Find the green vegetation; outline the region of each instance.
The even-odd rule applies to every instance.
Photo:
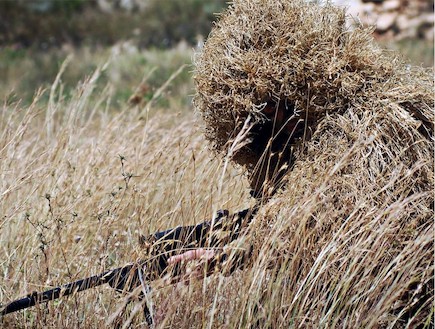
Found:
[[[27,49],[14,50],[7,48],[0,52],[0,74],[3,78],[0,82],[0,98],[9,103],[14,101],[21,100],[26,104],[31,103],[35,92],[40,88],[45,89],[49,88],[54,81],[59,70],[66,58],[70,59],[61,78],[62,89],[62,97],[69,98],[77,85],[92,73],[96,68],[104,63],[110,63],[103,70],[95,86],[99,91],[107,87],[113,88],[113,106],[119,108],[132,97],[136,97],[133,105],[139,103],[144,104],[147,100],[151,99],[160,86],[176,71],[183,66],[185,66],[164,92],[173,94],[171,99],[175,99],[184,106],[189,106],[193,92],[191,77],[191,58],[194,52],[185,48],[177,48],[165,51],[156,49],[152,50],[140,51],[130,43],[123,43],[109,49],[94,51],[86,47],[79,49],[72,49],[68,51],[54,50],[47,52],[43,52]],[[47,99],[47,92],[42,96],[42,100]]]
[[[413,65],[428,67],[434,67],[434,43],[430,41],[426,40],[410,39],[406,39],[398,41],[381,42],[388,49],[390,49],[402,55],[406,61]]]
[[[128,10],[114,6],[111,10],[104,10],[97,6],[97,2],[80,0],[68,1],[42,0],[44,1],[0,1],[0,45],[14,45],[20,47],[27,47],[32,46],[44,50],[54,46],[59,47],[66,43],[76,46],[106,46],[111,45],[121,40],[132,40],[141,48],[157,47],[164,48],[175,46],[179,42],[183,40],[194,46],[199,36],[207,36],[210,30],[216,13],[220,13],[227,4],[222,0],[172,0],[168,1],[154,0],[139,1],[145,8],[134,8]]]

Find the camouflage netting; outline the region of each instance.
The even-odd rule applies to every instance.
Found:
[[[311,137],[297,142],[294,151],[294,164],[286,174],[287,185],[267,201],[251,226],[247,242],[255,247],[251,274],[242,274],[242,281],[257,280],[238,289],[239,295],[248,294],[250,299],[242,299],[239,306],[244,312],[230,324],[257,323],[263,326],[375,328],[433,326],[433,293],[434,265],[433,220],[434,216],[433,73],[405,65],[401,60],[383,52],[373,41],[370,31],[362,28],[347,30],[345,26],[345,12],[330,5],[319,5],[300,0],[241,0],[235,2],[215,26],[196,62],[195,80],[197,89],[195,103],[205,122],[206,135],[218,153],[225,155],[230,153],[235,161],[252,171],[260,157],[252,152],[249,144],[241,143],[236,154],[231,154],[238,135],[247,120],[261,125],[266,120],[260,112],[266,102],[290,101],[302,119],[313,116],[306,127],[312,131]]]
[[[265,119],[259,113],[265,103],[287,99],[291,101],[301,116],[306,115],[322,118],[327,114],[344,113],[349,107],[358,108],[363,111],[369,108],[375,111],[384,107],[386,102],[401,107],[417,118],[432,121],[432,78],[421,72],[411,72],[396,59],[386,56],[373,41],[370,29],[346,30],[344,10],[329,5],[321,7],[301,1],[236,1],[228,13],[224,15],[214,28],[196,62],[195,81],[197,89],[195,103],[205,122],[206,135],[218,151],[225,153],[250,114],[258,123]],[[245,148],[235,155],[235,161],[252,167],[259,158],[249,158],[250,152]]]

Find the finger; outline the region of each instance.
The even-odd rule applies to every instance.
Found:
[[[215,253],[213,250],[208,250],[203,248],[200,248],[192,250],[182,253],[183,254],[173,256],[168,259],[168,263],[171,265],[175,264],[182,261],[188,261],[192,260],[205,259],[207,260],[213,257],[214,257]]]
[[[214,251],[201,248],[198,249],[192,250],[191,250],[179,255],[173,256],[169,258],[168,263],[170,264],[174,264],[183,261],[187,261],[199,259],[203,258],[208,259],[212,258],[214,255]]]

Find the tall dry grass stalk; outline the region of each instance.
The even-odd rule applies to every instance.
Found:
[[[1,108],[0,121],[0,238],[2,247],[0,253],[0,302],[5,303],[34,291],[41,291],[135,261],[144,256],[138,241],[139,235],[147,234],[179,225],[192,224],[211,217],[218,206],[236,210],[250,202],[244,179],[231,165],[222,174],[222,164],[210,156],[203,137],[196,131],[193,117],[187,108],[170,109],[164,113],[155,113],[153,106],[145,108],[148,114],[125,107],[122,112],[107,111],[111,106],[111,88],[98,95],[94,91],[103,66],[77,87],[70,100],[64,97],[59,79],[53,84],[48,105],[39,101],[42,91],[37,94],[32,105],[28,107],[5,105]],[[0,320],[2,327],[77,328],[113,327],[112,317],[124,302],[124,297],[107,286],[96,289],[10,315]],[[139,315],[129,320],[138,325],[146,321]],[[115,323],[128,323],[128,312],[125,318],[114,318]],[[222,178],[222,187],[216,183]]]

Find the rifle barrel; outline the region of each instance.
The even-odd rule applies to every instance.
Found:
[[[35,292],[26,296],[26,297],[14,301],[5,306],[0,312],[0,316],[30,307],[31,307],[37,304],[43,303],[60,298],[61,296],[65,296],[107,283],[114,278],[117,273],[125,267],[112,270],[93,276],[70,283],[42,292]]]
[[[23,298],[14,301],[6,305],[0,312],[0,317],[10,313],[53,300],[104,284],[108,283],[115,289],[119,291],[129,291],[140,283],[139,273],[138,269],[143,265],[145,261],[123,266],[109,271],[57,287],[53,289],[42,292],[34,292]],[[199,247],[205,246],[211,229],[215,224],[215,229],[223,229],[228,230],[232,233],[227,243],[238,238],[243,226],[249,224],[258,208],[249,209],[249,208],[230,216],[227,211],[219,211],[217,217],[212,221],[207,221],[196,225],[188,226],[181,226],[161,232],[157,232],[146,238],[140,238],[146,241],[149,239],[154,242],[166,243],[160,251],[168,252],[176,250],[183,247],[183,245],[196,241]],[[164,272],[167,266],[167,255],[161,254],[153,261],[154,267],[152,270],[156,274],[147,273],[148,279],[158,278]],[[213,238],[211,242],[211,246],[220,241]],[[229,216],[231,220],[227,223],[223,220]]]

